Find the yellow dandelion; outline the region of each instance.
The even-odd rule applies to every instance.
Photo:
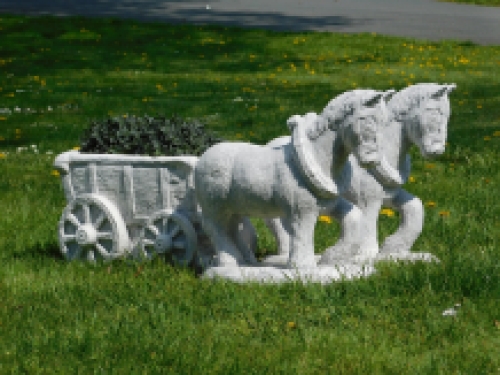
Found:
[[[6,154],[2,152],[0,152],[0,159],[2,159],[6,158]]]
[[[412,176],[409,177],[409,182],[412,183],[414,183],[416,181],[414,177]]]
[[[448,211],[440,211],[439,214],[439,216],[444,217],[448,217],[450,216],[450,212]]]
[[[491,137],[489,136],[485,136],[483,139],[486,141],[490,141],[491,139]]]
[[[478,104],[477,107],[479,109],[483,108],[482,107],[482,105]]]
[[[495,131],[493,134],[494,137],[500,137],[500,131]]]
[[[430,163],[426,163],[425,166],[426,169],[432,169],[436,166],[434,164]]]
[[[291,321],[287,323],[287,327],[290,329],[295,329],[297,326],[295,322]]]
[[[60,175],[59,171],[55,170],[52,170],[51,175],[57,177],[61,176]]]
[[[0,121],[4,121],[8,119],[7,118],[2,116],[1,118],[0,116]]]
[[[163,90],[163,86],[161,84],[157,84],[156,87],[158,90]]]
[[[388,217],[392,217],[396,214],[395,213],[392,209],[388,208],[383,208],[385,209],[381,209],[380,212],[381,215],[384,215]]]
[[[236,136],[236,138],[242,138],[243,137],[241,133],[237,133]]]
[[[81,149],[80,148],[79,146],[76,146],[72,148],[72,149],[77,151]]]
[[[15,129],[15,131],[16,135],[20,135],[21,133],[21,129]]]
[[[4,137],[0,136],[0,141],[4,141],[6,139]]]
[[[332,221],[331,217],[325,215],[321,215],[319,218],[319,221],[328,223],[328,224],[332,223]]]
[[[427,201],[429,202],[426,202],[425,206],[431,208],[435,207],[436,205],[436,203],[432,201]]]

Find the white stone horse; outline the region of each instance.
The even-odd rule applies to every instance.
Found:
[[[354,90],[340,95],[330,102],[329,110],[320,115],[312,113],[302,116],[292,116],[287,123],[293,129],[292,140],[288,145],[275,148],[244,143],[220,143],[211,147],[200,157],[195,170],[196,198],[201,208],[202,226],[214,245],[216,255],[214,267],[231,267],[257,264],[253,254],[238,234],[239,229],[248,216],[266,218],[281,217],[284,229],[289,237],[288,267],[315,267],[314,246],[314,227],[322,204],[330,204],[339,195],[335,180],[341,172],[349,154],[354,153],[362,166],[370,166],[379,161],[377,127],[387,121],[385,98],[388,93],[371,90]],[[352,205],[347,204],[355,217],[353,223],[359,222],[361,212]]]
[[[359,207],[362,212],[360,247],[353,251],[357,247],[341,234],[341,240],[326,250],[320,260],[320,264],[337,264],[387,259],[426,260],[437,259],[430,254],[410,252],[411,247],[422,231],[423,223],[423,208],[421,200],[400,187],[407,181],[410,174],[411,162],[408,152],[412,145],[417,145],[422,155],[426,158],[442,154],[445,149],[448,121],[450,114],[448,94],[457,86],[453,85],[425,84],[417,84],[402,90],[392,97],[387,106],[390,112],[390,121],[381,128],[381,142],[382,154],[381,163],[374,168],[366,170],[361,167],[354,156],[350,155],[344,168],[341,180],[349,184],[342,187],[342,196]],[[387,238],[379,251],[377,232],[378,216],[382,205],[396,209],[400,214],[400,225],[397,231]],[[278,239],[278,253],[286,255],[289,237],[283,229],[279,219],[265,221]],[[344,211],[340,205],[332,207],[329,212],[323,212],[344,223]],[[290,137],[282,137],[267,145],[272,147],[290,141]],[[353,232],[348,228],[342,228],[343,232]]]

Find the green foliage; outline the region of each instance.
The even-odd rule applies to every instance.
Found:
[[[145,116],[141,117],[129,116],[109,118],[102,122],[94,121],[89,128],[85,130],[81,142],[80,151],[84,153],[127,154],[158,156],[200,155],[213,145],[223,140],[215,136],[213,132],[207,131],[202,123],[196,120],[188,121],[174,115],[169,119],[165,117],[155,117]]]

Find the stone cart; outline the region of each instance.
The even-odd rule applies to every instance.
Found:
[[[74,150],[57,155],[54,165],[61,175],[65,196],[68,203],[63,212],[59,224],[59,242],[61,251],[66,259],[109,260],[128,255],[138,258],[151,258],[156,254],[164,254],[174,263],[182,265],[194,264],[203,267],[211,258],[210,242],[201,229],[199,209],[195,197],[193,172],[198,159],[194,156],[161,157],[103,154],[85,154]]]

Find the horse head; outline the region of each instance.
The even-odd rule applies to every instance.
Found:
[[[386,104],[390,97],[394,94],[394,90],[383,91],[367,90],[353,90],[343,94],[330,101],[323,111],[322,116],[330,129],[337,129],[345,144],[347,149],[357,158],[361,166],[366,168],[372,167],[381,161],[381,157],[380,153],[379,132],[380,127],[384,126],[388,120],[388,112]]]
[[[448,95],[456,88],[456,84],[447,84],[443,85],[424,83],[411,86],[397,93],[391,100],[388,105],[395,119],[404,124],[407,138],[418,147],[423,157],[428,158],[442,154],[445,150],[447,134],[447,125],[451,113]]]

